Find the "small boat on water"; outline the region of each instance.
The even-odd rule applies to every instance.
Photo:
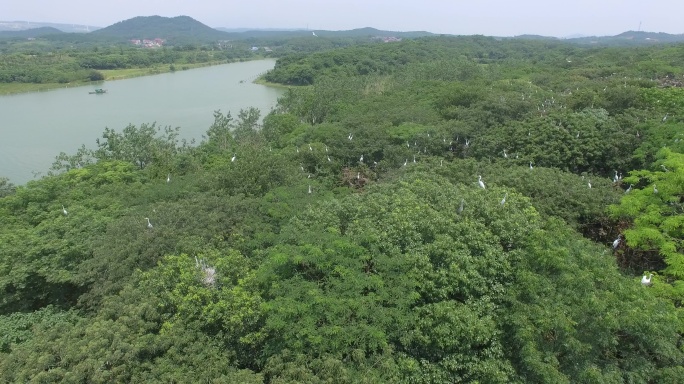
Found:
[[[107,92],[107,90],[99,88],[100,89],[96,89],[93,91],[89,92],[89,94],[103,94]]]

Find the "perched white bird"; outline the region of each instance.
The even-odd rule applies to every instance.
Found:
[[[614,172],[615,172],[613,182],[616,183],[619,181],[618,173],[616,169]]]
[[[360,172],[357,172],[357,179],[360,179]]]
[[[152,229],[153,227],[153,226],[150,221],[149,218],[145,218],[147,221],[147,228]]]
[[[359,162],[363,163],[364,158],[363,153],[360,157]]]
[[[530,171],[531,170],[533,169],[533,165],[531,161],[529,164]]]
[[[624,192],[627,193],[631,192],[632,188],[633,185],[631,183],[630,185],[626,191]]]
[[[331,162],[331,159],[328,155],[327,158],[328,162]]]
[[[505,148],[503,151],[503,154],[504,158],[508,158],[508,156]]]
[[[589,189],[593,188],[592,187],[592,185],[590,181],[589,180],[587,184]]]
[[[168,174],[167,177],[166,182],[169,183],[170,183],[171,179],[170,178],[170,174]]]
[[[667,120],[668,114],[667,112],[666,115],[662,118],[662,122],[665,122]]]
[[[645,275],[642,277],[641,282],[642,285],[647,286],[651,285],[651,279],[653,275],[654,274],[649,274],[648,277]]]
[[[408,159],[406,159],[404,164],[402,165],[406,166],[408,162]]]
[[[309,145],[309,150],[312,151],[312,148],[310,144]]]
[[[653,188],[654,194],[657,194],[658,192],[658,190],[655,184],[654,184]]]
[[[328,152],[328,147],[329,146],[325,145],[325,151]]]
[[[612,246],[612,247],[614,250],[618,248],[619,245],[621,240],[620,236],[619,236],[613,241]]]
[[[348,136],[348,140],[352,141],[351,140],[353,139],[353,135],[351,132]]]
[[[236,154],[234,154],[231,159],[231,162],[234,162],[236,159]]]
[[[459,207],[457,211],[460,215],[463,212],[464,208],[464,199],[462,199]]]
[[[440,166],[443,166],[443,161],[444,160],[440,159]]]
[[[483,181],[482,182],[482,178],[481,175],[478,175],[478,185],[483,189],[485,189],[485,185]]]
[[[308,193],[311,194],[312,194],[312,189],[310,184],[308,187]]]
[[[507,194],[506,192],[503,198],[500,202],[501,207],[502,206],[505,205],[507,196]]]
[[[66,217],[68,214],[68,212],[62,204],[62,212]]]
[[[317,37],[318,36],[314,33],[316,32],[312,32],[312,35]]]

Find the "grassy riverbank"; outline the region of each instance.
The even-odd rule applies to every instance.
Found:
[[[135,68],[108,70],[103,70],[99,71],[104,75],[106,81],[110,81],[158,74],[198,68],[202,67],[232,63],[236,62],[266,59],[263,57],[255,57],[257,58],[241,59],[230,61],[225,60],[200,63],[171,65],[166,64],[153,66],[142,68]],[[86,86],[90,85],[98,87],[100,82],[81,81],[83,82],[57,83],[0,83],[0,95],[5,95],[45,91],[53,89]],[[271,86],[281,86],[281,85],[262,82],[258,83]]]

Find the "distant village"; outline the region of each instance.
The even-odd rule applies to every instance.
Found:
[[[155,48],[163,46],[165,40],[160,38],[156,38],[154,39],[131,39],[130,42],[135,45],[147,48]]]

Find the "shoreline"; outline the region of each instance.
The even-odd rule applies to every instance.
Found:
[[[172,71],[169,64],[159,65],[152,67],[109,70],[99,70],[105,77],[104,81],[113,81],[160,74],[176,72],[211,66],[259,60],[272,59],[269,57],[256,57],[231,60],[214,61],[210,62],[178,65],[175,70]],[[57,89],[90,86],[96,86],[103,81],[90,82],[92,81],[82,81],[84,82],[62,83],[0,83],[0,96],[6,96],[37,92],[43,92]],[[261,76],[253,82],[260,84],[273,87],[288,87],[278,84],[273,84],[265,82],[258,82]]]

